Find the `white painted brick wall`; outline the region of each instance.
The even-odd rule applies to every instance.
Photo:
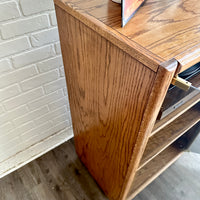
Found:
[[[2,23],[0,28],[1,28],[2,35],[3,39],[7,39],[13,37],[14,37],[35,31],[43,29],[49,27],[49,19],[47,14],[42,15],[26,18],[19,19],[13,22],[10,22]]]
[[[20,4],[22,9],[23,14],[25,15],[29,15],[43,11],[52,10],[54,9],[53,1],[47,0],[20,0]]]
[[[44,59],[46,59],[55,56],[55,51],[52,45],[48,46],[46,46],[22,53],[12,57],[13,64],[15,68],[23,67],[23,66],[38,62]]]
[[[35,33],[31,35],[31,42],[33,47],[37,47],[54,42],[58,42],[59,40],[58,30],[57,27],[56,27],[46,30]]]
[[[3,59],[1,60],[0,61],[0,73],[1,75],[6,72],[11,71],[12,68],[11,63],[9,59]]]
[[[59,36],[57,28],[57,22],[53,4],[53,0],[0,0],[0,177],[10,172],[49,150],[65,141],[71,137],[72,131],[68,131],[65,135],[70,133],[70,136],[63,137],[63,131],[67,128],[71,127],[71,121],[65,77],[60,47]],[[52,143],[52,147],[49,146],[48,141]]]
[[[12,40],[8,40],[4,42],[1,43],[0,48],[0,58],[9,56],[10,55],[16,54],[17,53],[22,52],[30,48],[30,44],[28,40],[28,37],[23,37],[21,38],[14,39]]]
[[[6,2],[0,3],[0,22],[3,21],[11,19],[16,19],[20,16],[20,12],[18,8],[17,3],[14,1],[8,1]]]

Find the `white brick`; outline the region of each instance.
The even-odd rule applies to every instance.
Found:
[[[59,42],[55,44],[55,49],[57,54],[61,54],[61,51],[60,42]]]
[[[20,38],[12,40],[7,41],[0,43],[0,58],[3,57],[4,57],[14,54],[24,51],[30,48],[30,43],[29,45],[28,39],[27,37],[23,37],[21,38]]]
[[[25,79],[33,76],[37,74],[37,71],[35,66],[33,65],[31,66],[30,66],[23,68],[22,69],[13,71],[1,76],[0,77],[0,88],[6,87],[14,83],[21,81]]]
[[[37,49],[26,52],[22,54],[16,55],[18,56],[13,56],[13,61],[14,67],[18,68],[21,67],[26,66],[24,65],[32,64],[39,61],[49,58],[55,55],[55,54],[54,50],[52,46],[46,46]]]
[[[0,105],[0,116],[3,112],[4,114],[4,109],[2,105]]]
[[[47,60],[41,62],[37,64],[37,66],[40,72],[45,72],[59,67],[63,65],[62,58],[61,56],[56,56],[58,57],[51,58]]]
[[[8,135],[6,134],[14,128],[12,123],[10,122],[7,123],[2,126],[0,126],[0,137],[3,135]],[[2,139],[1,142],[2,144]]]
[[[45,123],[46,121],[50,121],[59,116],[64,114],[65,112],[66,114],[66,110],[64,106],[58,109],[48,113],[35,120],[34,121],[36,125],[39,125]]]
[[[48,114],[48,107],[46,106],[43,107],[38,109],[31,112],[26,113],[28,114],[22,115],[22,116],[18,118],[13,120],[14,124],[17,126],[19,126],[27,122],[35,119],[41,116],[46,114],[47,112]]]
[[[53,123],[56,124],[58,124],[65,121],[68,122],[67,126],[68,126],[72,125],[70,123],[69,117],[70,119],[70,112],[68,112],[64,114],[57,117],[58,118],[53,119]]]
[[[0,21],[8,20],[11,19],[18,18],[20,15],[19,10],[18,10],[16,2],[12,1],[10,1],[6,2],[0,3]]]
[[[68,100],[65,106],[66,110],[70,112],[70,108]]]
[[[37,17],[31,17],[23,19],[20,19],[16,21],[2,24],[0,28],[1,28],[2,35],[3,39],[7,39],[13,37],[27,33],[28,33],[39,30],[49,27],[49,24],[48,15],[44,14],[46,15],[35,16]]]
[[[20,0],[20,4],[23,12],[24,14],[25,15],[29,15],[43,11],[50,10],[54,9],[53,0],[33,0],[35,1],[31,0]]]
[[[43,132],[42,131],[40,135],[36,134],[31,134],[34,136],[30,138],[29,137],[25,137],[29,139],[25,142],[28,143],[30,140],[30,142],[35,143],[39,141],[39,138],[41,141],[40,137],[41,138],[43,139],[48,137],[66,128],[68,123],[69,122],[66,121],[62,122],[53,127],[50,127],[50,128]]]
[[[20,94],[20,90],[18,85],[16,84],[2,89],[0,89],[0,101],[2,101],[15,96],[19,94]]]
[[[64,97],[56,101],[49,104],[49,106],[50,110],[54,110],[60,108],[58,107],[64,106],[68,104],[68,98],[66,97]]]
[[[65,77],[65,73],[64,68],[63,66],[59,68],[60,75],[61,77]]]
[[[29,131],[35,128],[35,125],[33,121],[32,121],[30,122],[29,122],[25,124],[22,126],[15,128],[15,129],[13,128],[8,134],[4,135],[0,135],[0,140],[2,144],[9,144],[11,140],[12,141],[15,140],[15,139],[20,137],[21,134],[25,134],[24,133]]]
[[[19,151],[21,151],[34,144],[40,140],[41,138],[41,136],[44,132],[52,127],[52,124],[49,122],[46,123],[29,131],[23,134],[17,134],[17,136],[15,132],[12,133],[16,136],[12,138],[11,139],[9,142],[6,140],[3,145],[0,146],[0,152],[4,149],[8,149],[8,153],[9,152],[11,148],[12,151],[10,152],[15,152],[15,154]],[[32,139],[33,138],[37,138],[37,141]],[[1,155],[0,157],[2,157]]]
[[[42,96],[43,96],[43,90],[41,88],[37,88],[37,89],[32,90],[17,96],[4,102],[3,103],[3,104],[7,110],[9,110],[19,106],[27,103]]]
[[[31,121],[27,122],[28,123],[21,125],[23,126],[20,126],[15,129],[15,133],[17,133],[17,135],[22,134],[35,128],[35,125],[33,121]]]
[[[54,127],[54,132],[57,132],[62,130],[69,126],[69,122],[67,121],[63,121],[65,122],[62,122],[58,124]]]
[[[65,96],[69,96],[68,95],[67,87],[63,88],[64,97]]]
[[[48,122],[45,122],[47,123],[40,125],[42,126],[37,126],[36,128],[31,130],[32,131],[26,132],[27,133],[23,134],[22,139],[23,137],[23,142],[26,143],[27,141],[31,141],[32,145],[33,144],[44,138],[40,136],[46,131],[52,127],[52,123]],[[35,138],[36,138],[36,140],[32,139]]]
[[[19,146],[16,146],[22,143],[21,142],[20,138],[16,138],[15,140],[10,140],[9,143],[4,144],[0,146],[0,162],[2,162],[13,155],[14,153],[14,155],[20,151]],[[7,139],[6,141],[8,141]]]
[[[0,75],[1,75],[6,72],[10,71],[12,69],[10,61],[7,59],[3,59],[1,60],[0,61]]]
[[[37,47],[47,44],[59,41],[59,38],[58,31],[57,27],[50,29],[35,33],[31,35],[31,42],[33,47]]]
[[[55,91],[61,88],[62,88],[66,87],[66,83],[65,78],[61,78],[57,80],[45,85],[44,87],[45,91],[47,94]]]
[[[48,83],[52,81],[57,79],[59,75],[57,70],[55,70],[45,73],[39,75],[24,81],[20,84],[23,91],[26,91],[40,86],[46,83]]]
[[[0,124],[3,124],[16,118],[27,113],[28,111],[27,107],[24,105],[22,106],[21,106],[13,110],[12,110],[0,115]]]
[[[34,136],[30,138],[29,137],[25,137],[28,138],[28,141],[26,141],[26,143],[29,142],[29,141],[33,143],[35,143],[41,140],[51,136],[52,135],[66,128],[68,123],[69,122],[63,121],[65,122],[62,122],[53,127],[51,127],[45,131],[41,132],[41,134],[40,135],[36,134],[31,134]]]
[[[57,20],[55,11],[54,11],[50,13],[50,18],[51,24],[52,26],[56,26],[57,24]]]
[[[64,73],[59,40],[59,35],[57,29],[57,22],[55,12],[52,10],[53,6],[53,0],[0,0],[0,134],[0,162],[3,160],[14,160],[16,153],[23,151],[23,155],[27,155],[27,150],[31,146],[38,143],[43,143],[43,138],[48,138],[65,128],[71,126],[71,119],[69,110],[68,98],[63,96],[67,94],[64,77]],[[12,169],[17,162],[13,162],[9,165]],[[44,89],[48,94],[44,95]],[[38,151],[43,152],[40,147]],[[28,159],[32,156],[33,152],[30,156]]]
[[[56,100],[56,99],[60,99],[63,95],[62,91],[60,90],[58,91],[57,91],[48,95],[44,96],[43,97],[32,102],[28,103],[29,108],[32,110],[34,110],[41,106],[45,105]]]

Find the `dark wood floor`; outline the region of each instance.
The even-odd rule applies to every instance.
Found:
[[[106,200],[106,198],[78,159],[74,148],[73,141],[69,141],[36,160],[0,180],[0,200]],[[136,197],[133,200],[200,200],[200,155],[195,153],[185,153],[175,164],[168,169],[159,177]]]

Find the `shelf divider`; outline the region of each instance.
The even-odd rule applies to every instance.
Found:
[[[144,166],[138,171],[137,172],[134,179],[130,190],[127,196],[127,200],[131,200],[133,198],[140,192],[150,183],[154,180],[166,169],[174,162],[177,160],[183,151],[179,149],[177,149],[171,145],[172,146],[170,146],[158,155],[152,160]]]
[[[166,126],[158,132],[149,138],[147,145],[140,163],[139,169],[152,159],[171,144],[178,138],[182,135],[197,123],[200,121],[200,102],[194,106],[175,120]]]

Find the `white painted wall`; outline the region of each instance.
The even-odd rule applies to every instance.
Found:
[[[0,0],[0,177],[12,171],[67,140],[72,136],[70,112],[68,103],[64,72],[60,49],[56,18],[54,10],[53,0]]]

